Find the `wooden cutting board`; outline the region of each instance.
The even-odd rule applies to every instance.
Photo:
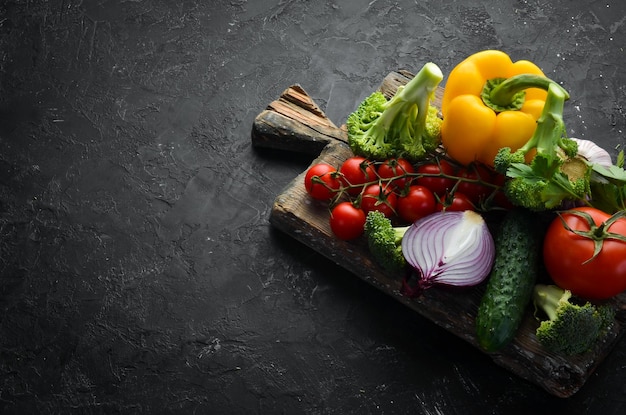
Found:
[[[277,196],[271,212],[270,221],[272,225],[336,263],[426,318],[480,349],[475,338],[475,316],[485,285],[464,289],[430,288],[419,298],[408,298],[400,293],[401,280],[387,274],[370,259],[364,240],[346,242],[335,238],[330,230],[327,205],[310,198],[304,189],[304,172],[298,176]],[[618,311],[615,323],[603,339],[599,340],[594,349],[584,354],[567,357],[546,352],[536,341],[534,333],[538,323],[532,315],[532,306],[527,310],[527,314],[513,342],[501,351],[488,354],[494,362],[558,397],[568,397],[577,392],[618,341],[623,333],[626,304],[626,293],[612,299]],[[325,162],[337,166],[353,154],[348,146],[345,130],[333,124],[300,85],[292,85],[255,118],[251,135],[253,146],[311,154],[318,157],[311,164]],[[406,83],[414,76],[409,71],[391,72],[382,82],[380,89],[387,97],[393,96],[398,86]],[[443,91],[440,87],[433,101],[433,105],[439,105]]]

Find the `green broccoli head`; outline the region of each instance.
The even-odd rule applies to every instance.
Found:
[[[436,107],[429,105],[423,127],[415,123],[409,124],[406,132],[398,136],[402,147],[399,154],[403,158],[413,161],[422,160],[428,152],[432,152],[441,144],[441,126],[443,121],[439,116],[439,111]],[[417,135],[420,130],[422,135]]]
[[[508,199],[515,205],[527,208],[536,211],[543,211],[553,209],[563,205],[567,201],[577,201],[584,200],[590,191],[589,173],[575,178],[571,177],[561,169],[564,163],[563,159],[554,160],[542,153],[537,153],[529,165],[515,162],[509,165],[506,174],[509,178],[504,187],[504,192]],[[498,153],[503,155],[502,159],[506,158],[506,150]]]
[[[565,128],[563,117],[564,100],[569,96],[558,84],[551,84],[548,89],[548,95],[541,115],[538,120],[536,129],[531,138],[524,146],[514,151],[509,148],[501,148],[494,159],[494,169],[512,179],[505,185],[505,193],[513,204],[537,211],[553,209],[560,206],[565,202],[585,200],[590,191],[590,182],[589,167],[575,162],[578,151],[577,142],[564,136]],[[532,150],[536,151],[530,163],[525,163],[525,158]]]
[[[502,147],[498,152],[494,160],[494,168],[497,172],[502,174],[506,174],[508,169],[512,164],[517,163],[525,163],[525,155],[524,151],[512,151],[510,147]]]
[[[426,120],[425,132],[424,137],[424,146],[429,150],[435,150],[441,143],[441,129],[443,120],[440,116],[439,111],[435,106],[429,105],[428,112]]]
[[[613,322],[614,312],[609,306],[595,306],[588,302],[582,305],[572,303],[572,293],[555,285],[537,284],[534,289],[533,299],[536,309],[544,312],[548,319],[541,321],[536,331],[537,340],[547,349],[553,352],[568,355],[583,353],[591,349],[596,342],[605,332]]]
[[[540,179],[534,180],[530,180],[523,178],[514,178],[506,181],[504,188],[504,193],[507,198],[513,205],[523,207],[535,211],[542,211],[546,209],[546,206],[542,196],[544,190],[547,186],[547,181]]]
[[[399,87],[394,96],[388,102],[380,91],[376,91],[360,103],[356,110],[350,114],[346,122],[348,137],[348,143],[354,153],[372,160],[380,160],[392,157],[404,157],[413,162],[423,158],[429,150],[436,148],[440,142],[440,125],[442,121],[438,116],[438,110],[430,105],[430,100],[443,76],[441,71],[434,63],[427,63],[406,85]]]
[[[373,160],[380,159],[384,159],[392,156],[394,151],[392,143],[387,140],[388,136],[382,125],[378,120],[387,106],[388,101],[384,95],[379,91],[375,91],[363,100],[354,112],[350,114],[346,122],[346,126],[349,138],[348,142],[354,154],[363,156]]]
[[[406,261],[403,255],[401,245],[401,241],[408,227],[394,227],[390,219],[382,213],[378,211],[370,211],[367,216],[364,228],[364,232],[369,250],[374,260],[384,269],[392,274],[396,274],[404,270],[406,266]]]
[[[583,179],[571,180],[560,172],[550,180],[544,179],[540,177],[528,178],[530,177],[517,177],[507,180],[504,186],[504,193],[507,198],[513,205],[523,207],[533,211],[539,212],[557,208],[562,206],[567,202],[576,202],[584,199],[589,187],[589,182]]]

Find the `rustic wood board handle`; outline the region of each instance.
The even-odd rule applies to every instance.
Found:
[[[327,204],[310,199],[304,188],[304,171],[276,197],[270,217],[272,225],[348,270],[360,278],[401,302],[421,315],[478,348],[475,336],[475,316],[484,288],[484,284],[470,289],[456,290],[435,288],[428,290],[422,297],[412,299],[402,295],[400,277],[388,275],[371,260],[363,240],[345,242],[333,237],[328,222]],[[612,300],[620,312],[612,328],[593,350],[581,355],[567,357],[546,352],[536,341],[534,333],[538,323],[529,311],[513,342],[501,351],[489,354],[495,363],[542,388],[555,396],[568,397],[577,392],[622,336],[625,323],[626,295],[622,294]],[[352,154],[348,146],[345,130],[334,125],[299,85],[293,85],[256,117],[253,127],[252,140],[255,146],[307,153],[318,156],[312,163],[324,162],[338,166]],[[389,97],[413,76],[409,71],[391,72],[381,83],[380,90]],[[436,106],[440,103],[443,91],[440,87],[433,101]]]
[[[322,150],[329,144],[336,141],[347,142],[346,133],[332,123],[313,101],[300,85],[293,85],[284,91],[278,99],[270,103],[268,107],[255,118],[251,135],[253,145],[257,147],[271,148],[315,155],[319,155]]]

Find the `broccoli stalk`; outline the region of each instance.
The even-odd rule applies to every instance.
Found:
[[[587,302],[583,305],[577,305],[572,302],[572,293],[555,285],[537,284],[534,289],[533,298],[535,309],[543,311],[549,319],[541,321],[536,331],[537,340],[549,351],[569,355],[583,353],[591,349],[599,337],[603,335],[613,321],[615,311],[607,305],[597,306]]]
[[[378,211],[370,211],[367,216],[364,228],[364,232],[369,250],[374,260],[385,270],[393,274],[399,273],[405,269],[407,264],[402,252],[401,243],[403,236],[410,226],[398,227],[394,227],[390,219],[382,213]]]
[[[547,210],[560,206],[564,200],[582,201],[589,194],[591,170],[588,164],[577,157],[578,147],[576,142],[564,136],[565,126],[563,119],[564,102],[568,97],[567,92],[553,81],[548,88],[548,93],[542,113],[537,122],[537,126],[533,135],[525,145],[513,152],[509,147],[501,148],[494,159],[494,166],[497,171],[509,177],[504,189],[506,195],[513,204],[537,211]],[[532,151],[536,152],[529,164],[524,161]]]
[[[426,63],[418,73],[406,85],[398,87],[395,95],[388,101],[380,91],[376,91],[362,101],[354,112],[350,114],[346,122],[349,144],[354,154],[373,160],[382,160],[393,157],[398,158],[402,157],[414,162],[423,158],[427,152],[435,149],[440,143],[441,120],[438,115],[438,110],[430,104],[431,98],[444,75],[435,63]]]

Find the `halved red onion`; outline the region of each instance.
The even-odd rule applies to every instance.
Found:
[[[446,211],[434,213],[415,222],[405,233],[402,240],[402,251],[409,265],[413,267],[417,274],[417,294],[434,285],[448,285],[464,287],[478,285],[488,276],[493,264],[495,256],[494,240],[482,216],[474,211]]]

